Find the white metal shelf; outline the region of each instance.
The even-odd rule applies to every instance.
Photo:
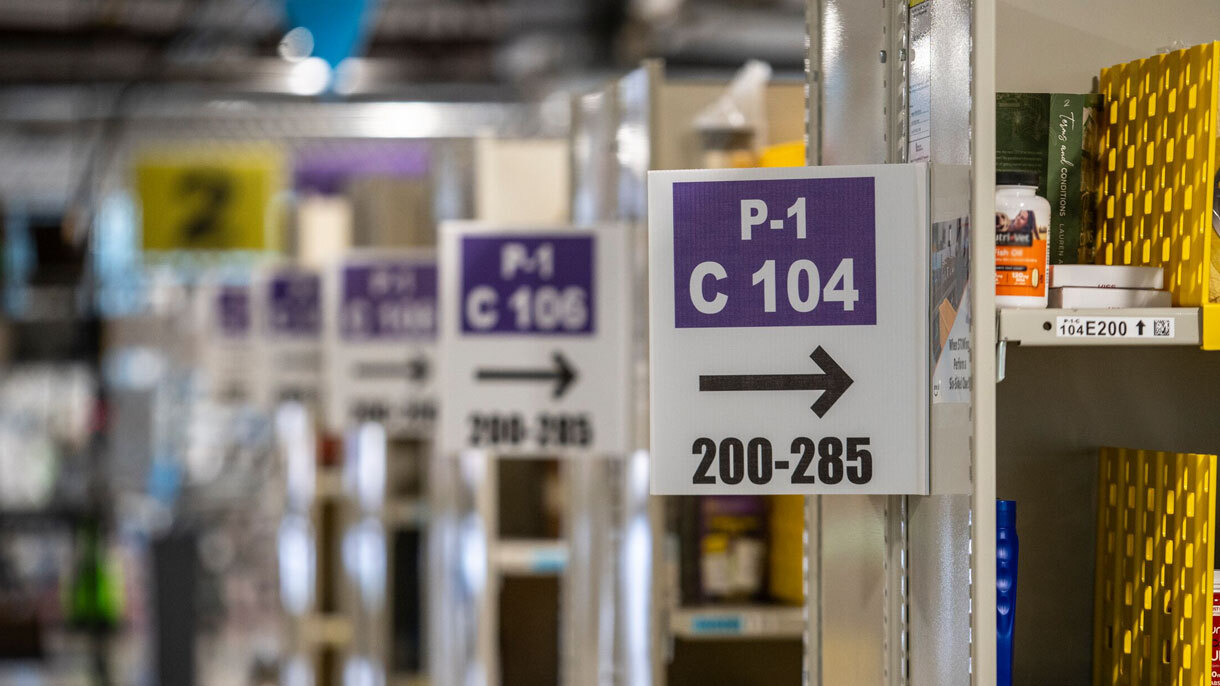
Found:
[[[1197,308],[1180,307],[1172,308],[1086,309],[998,309],[998,340],[1028,346],[1197,346],[1201,344],[1200,332],[1201,310]],[[1154,319],[1173,319],[1172,336],[1139,338],[1096,335],[1073,337],[1061,336],[1057,326],[1059,317],[1113,317],[1138,318],[1151,327]]]
[[[707,606],[675,608],[670,615],[670,631],[674,637],[688,639],[798,639],[803,636],[805,628],[804,606],[729,605],[721,606]]]
[[[568,546],[563,540],[501,539],[495,543],[494,554],[495,565],[502,575],[521,575],[544,576],[561,574],[568,564]]]

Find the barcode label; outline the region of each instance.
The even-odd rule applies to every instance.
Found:
[[[1173,317],[1117,317],[1106,316],[1084,317],[1061,316],[1056,318],[1055,335],[1062,338],[1173,338],[1175,329]]]

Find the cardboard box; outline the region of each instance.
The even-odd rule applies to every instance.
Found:
[[[1099,115],[1101,100],[1097,94],[1032,93],[998,93],[996,104],[996,171],[1033,171],[1039,175],[1038,194],[1049,201],[1052,209],[1049,242],[1050,264],[1070,264],[1091,262],[1093,244],[1094,190],[1094,159],[1088,153],[1087,139],[1096,135],[1094,122]]]

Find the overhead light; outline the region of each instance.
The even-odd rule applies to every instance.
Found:
[[[367,78],[368,67],[361,58],[348,57],[344,59],[337,65],[334,75],[334,91],[341,95],[350,95],[356,92]]]
[[[318,95],[324,92],[330,84],[332,77],[332,69],[326,61],[318,57],[309,57],[293,65],[288,75],[288,89],[295,94],[305,96]]]
[[[278,46],[278,53],[285,60],[296,63],[304,60],[312,55],[314,47],[314,38],[312,33],[308,28],[298,26],[285,33]]]

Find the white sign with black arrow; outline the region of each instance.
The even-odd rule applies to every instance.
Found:
[[[922,164],[881,166],[654,172],[649,173],[649,260],[652,492],[662,494],[731,494],[927,493],[929,488],[928,223],[928,174]]]
[[[494,227],[471,222],[447,222],[441,228],[441,294],[440,339],[443,397],[439,439],[444,453],[480,448],[508,456],[599,454],[623,453],[630,449],[629,414],[630,270],[627,249],[627,228],[616,226],[585,228]]]
[[[435,371],[437,327],[437,263],[434,251],[423,249],[355,251],[333,266],[326,273],[324,319],[325,361],[327,384],[323,394],[327,428],[338,434],[363,421],[380,422],[391,437],[430,438],[437,413]]]

